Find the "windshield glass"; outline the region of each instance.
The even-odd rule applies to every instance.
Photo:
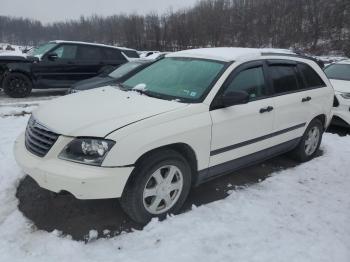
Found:
[[[208,89],[224,67],[226,63],[217,61],[191,58],[165,58],[147,67],[127,80],[123,83],[126,88],[132,88],[141,89],[149,93],[165,99],[178,99],[181,101],[194,102],[202,97]]]
[[[332,79],[345,80],[350,81],[350,63],[349,65],[345,64],[334,64],[329,66],[324,70],[328,78]]]
[[[116,79],[121,77],[130,72],[134,69],[142,65],[142,63],[138,62],[129,62],[120,66],[109,74],[110,77],[116,78]]]
[[[46,52],[58,44],[54,43],[45,43],[47,44],[40,45],[37,47],[33,49],[29,52],[27,53],[31,56],[41,56],[46,53]]]

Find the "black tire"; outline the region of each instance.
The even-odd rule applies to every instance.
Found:
[[[12,73],[8,73],[4,78],[2,83],[2,87],[7,95],[14,98],[21,98],[29,96],[33,87],[32,82],[29,77],[21,73],[14,72]]]
[[[310,160],[314,158],[318,151],[319,147],[321,143],[322,137],[324,130],[324,128],[321,121],[317,119],[313,119],[310,123],[306,129],[298,145],[291,153],[292,157],[296,160],[300,162],[305,162]],[[306,145],[306,141],[308,138],[309,131],[316,127],[319,131],[319,137],[316,148],[315,149],[311,154],[307,154]]]
[[[141,160],[136,166],[125,188],[122,196],[120,200],[120,203],[123,209],[131,219],[140,224],[146,224],[154,217],[165,218],[167,214],[175,214],[179,212],[187,197],[191,187],[191,169],[187,161],[182,156],[182,155],[173,150],[161,150],[150,154]],[[163,213],[159,214],[153,214],[147,211],[144,205],[143,193],[147,183],[154,172],[160,168],[168,165],[172,165],[177,167],[181,171],[183,179],[183,184],[181,192],[177,200],[170,209]]]

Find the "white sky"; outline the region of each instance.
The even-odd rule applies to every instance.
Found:
[[[19,16],[37,19],[45,23],[49,22],[60,21],[78,18],[82,15],[87,16],[92,14],[96,14],[105,16],[114,14],[127,13],[132,13],[145,14],[153,11],[160,14],[170,9],[176,10],[180,8],[192,6],[198,0],[0,0],[0,15]]]

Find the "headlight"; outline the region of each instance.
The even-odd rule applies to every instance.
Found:
[[[92,165],[100,166],[102,163],[105,157],[115,143],[115,141],[96,138],[77,138],[72,141],[63,149],[59,155],[60,160],[61,159]]]
[[[340,93],[341,97],[343,97],[345,99],[350,99],[350,93]]]

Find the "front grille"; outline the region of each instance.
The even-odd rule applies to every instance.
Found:
[[[45,127],[37,122],[32,116],[29,120],[26,130],[25,137],[25,144],[27,149],[32,153],[40,157],[44,157],[51,148],[56,141],[59,135],[49,130]]]

